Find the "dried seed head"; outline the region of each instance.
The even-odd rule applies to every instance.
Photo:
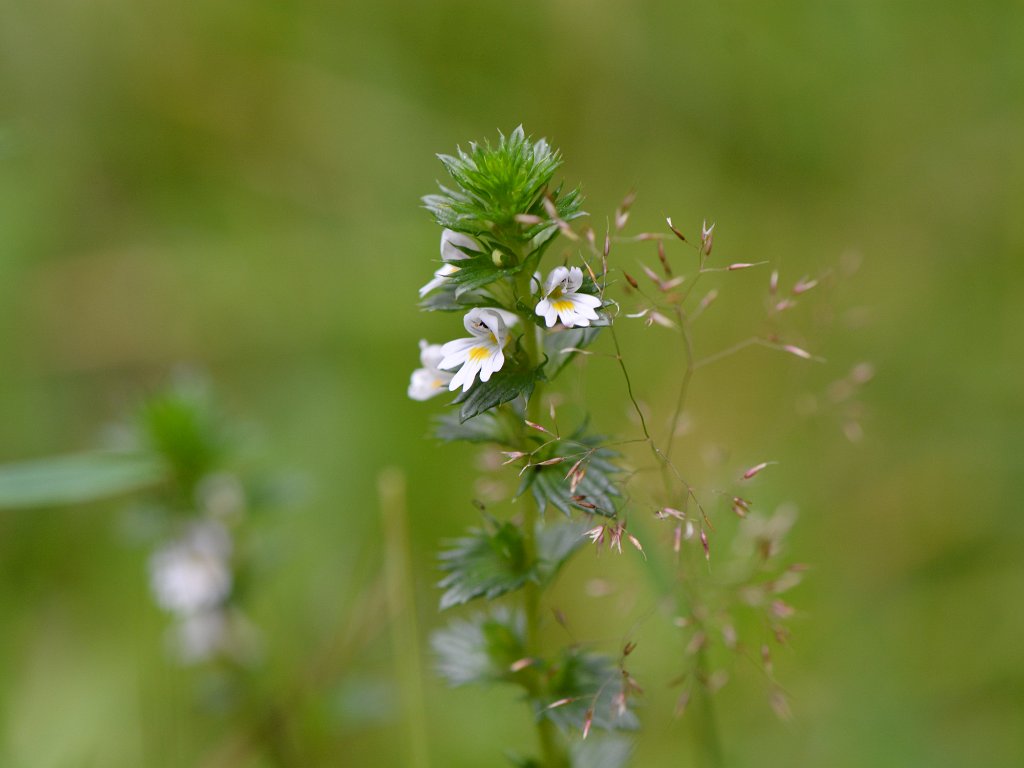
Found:
[[[593,708],[589,708],[586,713],[582,733],[582,738],[585,740],[589,734],[592,723],[594,713]]]
[[[735,628],[730,624],[726,624],[722,629],[723,642],[728,649],[735,649],[737,645],[737,634]]]
[[[705,531],[702,529],[700,532],[700,540],[705,553],[705,557],[709,562],[710,556],[709,542]]]
[[[665,251],[664,242],[659,239],[658,242],[658,257],[666,277],[672,277],[672,271],[667,259]]]
[[[769,282],[769,291],[770,295],[775,295],[777,292],[779,280],[779,274],[777,269],[772,271]]]
[[[806,275],[794,285],[791,292],[795,295],[799,295],[808,291],[815,287],[819,282],[815,279],[809,279]]]
[[[732,509],[735,514],[742,518],[750,511],[751,502],[740,497],[733,497],[732,502]]]
[[[715,227],[715,223],[712,223],[709,227],[705,219],[702,226],[701,237],[701,250],[705,256],[709,256],[711,253],[713,245],[713,232]]]
[[[536,466],[550,466],[561,463],[564,459],[564,457],[554,457],[537,463]]]
[[[805,350],[794,345],[790,345],[783,345],[782,349],[787,352],[803,359],[812,359],[812,354]]]
[[[684,513],[677,509],[669,507],[664,507],[654,512],[655,516],[659,519],[664,519],[671,517],[681,520],[685,520],[686,517]]]
[[[686,238],[681,231],[674,226],[670,217],[667,217],[666,221],[669,228],[678,238],[684,242],[688,242]]]
[[[751,479],[763,470],[768,466],[778,462],[769,461],[767,462],[762,462],[750,468],[743,473],[743,479]]]
[[[647,557],[639,541],[636,537],[631,534],[627,534],[627,537],[630,542],[641,554],[646,561]]]
[[[624,277],[630,286],[635,289],[639,289],[639,285],[635,279],[627,273],[623,272]]]
[[[863,362],[855,365],[850,374],[850,378],[855,384],[862,385],[870,381],[874,376],[874,368],[870,362]]]
[[[533,665],[535,660],[529,657],[524,657],[512,663],[509,668],[510,672],[516,673]]]
[[[687,646],[685,652],[688,655],[694,655],[702,648],[703,648],[706,642],[706,636],[704,632],[697,631],[693,636]]]
[[[689,691],[684,691],[677,700],[674,713],[677,718],[684,715],[689,703],[691,695]]]
[[[703,311],[705,309],[716,300],[719,294],[717,289],[712,289],[704,296],[699,305],[699,310]]]

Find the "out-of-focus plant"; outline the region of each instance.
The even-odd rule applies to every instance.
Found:
[[[702,368],[752,346],[767,347],[803,361],[816,358],[782,331],[786,311],[817,284],[807,277],[783,292],[777,270],[767,281],[764,330],[720,351],[698,359],[693,342],[693,323],[713,305],[720,288],[707,282],[764,265],[741,262],[718,265],[712,260],[715,224],[706,224],[690,239],[668,219],[665,233],[624,234],[634,196],[626,197],[603,236],[570,223],[582,217],[580,191],[553,184],[562,157],[543,140],[533,141],[520,127],[494,145],[485,142],[440,158],[455,184],[423,199],[441,230],[441,265],[420,292],[423,309],[461,313],[467,336],[439,345],[420,341],[421,367],[412,374],[408,394],[417,401],[454,391],[453,410],[437,419],[437,438],[497,446],[518,478],[515,515],[504,517],[485,512],[479,522],[441,551],[441,610],[484,600],[491,607],[455,619],[432,638],[440,672],[452,684],[505,683],[519,688],[537,723],[539,755],[510,757],[519,766],[620,766],[628,760],[629,744],[620,737],[586,741],[592,730],[621,731],[638,727],[634,705],[643,690],[627,666],[641,639],[635,636],[606,655],[579,641],[555,648],[544,642],[545,594],[564,567],[586,544],[636,552],[670,599],[667,617],[680,630],[679,655],[666,661],[666,676],[681,687],[676,711],[681,715],[697,700],[695,743],[703,765],[721,764],[722,751],[709,697],[729,679],[725,670],[713,668],[721,649],[753,661],[767,675],[771,705],[784,717],[789,705],[773,674],[771,645],[786,642],[793,609],[784,595],[800,582],[804,568],[783,561],[783,539],[794,519],[788,507],[766,515],[753,490],[758,476],[772,461],[732,469],[732,478],[695,478],[674,462],[692,377]],[[584,355],[608,360],[620,370],[625,398],[635,414],[639,434],[612,440],[595,431],[585,415],[572,425],[560,420],[552,390],[571,361]],[[635,321],[678,339],[666,344],[665,362],[678,369],[678,391],[671,412],[656,417],[643,409],[615,325]],[[644,284],[612,263],[612,246],[631,243],[656,249],[657,267],[642,266]],[[629,525],[642,512],[662,527],[661,543],[645,548]],[[593,344],[604,333],[611,349],[601,352]],[[552,258],[552,246],[560,239],[569,246]],[[715,526],[723,512],[737,522]],[[683,249],[682,260],[668,249]]]

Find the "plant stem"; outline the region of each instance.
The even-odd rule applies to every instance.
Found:
[[[393,649],[404,712],[408,727],[407,764],[413,768],[429,768],[426,715],[424,705],[422,665],[420,657],[417,622],[406,527],[405,476],[399,469],[389,468],[382,471],[378,477],[380,508],[385,535],[385,579]]]
[[[526,656],[539,662],[543,657],[540,633],[541,615],[541,585],[531,578],[525,583],[523,603],[526,626]],[[539,712],[536,720],[541,754],[541,765],[547,768],[567,768],[569,764],[567,756],[554,723]],[[526,501],[523,517],[523,536],[525,556],[528,563],[536,564],[538,559],[536,534],[538,523],[538,512],[536,503],[531,496]],[[541,360],[539,330],[528,315],[521,314],[520,319],[524,326],[522,346],[528,358],[528,365],[532,368],[539,366]],[[539,422],[543,385],[538,381],[527,402],[527,419],[535,423]],[[530,686],[530,693],[538,705],[543,705],[541,698],[544,692],[542,673],[538,668]],[[530,297],[530,275],[523,271],[517,281],[517,292],[520,297]],[[526,425],[521,423],[520,428],[525,443]]]
[[[697,756],[697,764],[705,768],[721,768],[724,764],[722,749],[717,723],[712,692],[702,683],[707,677],[707,667],[705,650],[700,649],[697,656],[696,675],[699,683],[695,687],[696,699],[692,714],[692,720],[695,748]]]

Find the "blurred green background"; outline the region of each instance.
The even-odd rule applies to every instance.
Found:
[[[859,263],[797,319],[796,341],[829,359],[823,366],[752,350],[696,379],[691,471],[700,478],[702,449],[724,445],[737,465],[778,458],[760,487],[765,499],[799,506],[790,557],[814,568],[792,600],[800,611],[791,648],[777,662],[795,714],[787,724],[772,716],[756,669],[739,669],[718,700],[729,764],[740,766],[1011,766],[1024,764],[1024,528],[1020,504],[1024,462],[1024,8],[1017,2],[605,2],[224,2],[7,0],[0,12],[0,461],[84,450],[182,363],[207,370],[230,417],[255,424],[262,464],[301,473],[309,489],[299,504],[259,522],[269,564],[247,599],[267,653],[250,681],[257,710],[226,715],[208,704],[209,676],[174,666],[162,647],[166,619],[151,601],[145,549],[124,529],[124,502],[0,512],[0,766],[406,765],[407,738],[378,578],[384,550],[375,479],[389,465],[406,472],[419,639],[436,625],[436,544],[474,521],[474,452],[424,439],[441,403],[415,404],[404,395],[419,339],[451,339],[457,318],[418,314],[415,293],[436,265],[438,230],[418,204],[443,172],[434,154],[523,125],[563,150],[568,183],[581,183],[598,230],[630,187],[639,192],[630,229],[662,229],[664,215],[694,233],[703,217],[717,221],[715,256],[724,262],[772,259],[788,281]],[[433,766],[499,765],[503,747],[533,745],[529,722],[508,691],[448,690],[427,673],[429,740]],[[642,560],[585,557],[555,595],[608,650],[630,631],[629,602],[647,602]],[[640,631],[636,663],[648,693],[635,765],[690,765],[689,731],[671,717],[671,644],[657,624]],[[767,271],[735,273],[697,339],[709,353],[754,330]],[[863,439],[851,444],[833,410],[807,417],[799,405],[865,359],[877,372],[860,397]],[[650,329],[626,333],[643,400],[655,411],[670,407],[674,372]],[[587,400],[602,431],[632,435],[619,379],[596,364]],[[618,586],[612,598],[579,598],[584,580],[597,573]],[[626,269],[654,254],[638,246],[617,254]],[[251,735],[277,728],[276,752]],[[309,659],[330,659],[315,675]]]

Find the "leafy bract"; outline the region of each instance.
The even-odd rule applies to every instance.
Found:
[[[458,413],[451,412],[440,416],[435,419],[434,435],[439,439],[447,442],[456,441],[464,441],[478,443],[496,442],[502,445],[512,441],[507,425],[493,413],[482,413],[476,416],[465,420],[461,419]]]
[[[522,493],[529,489],[535,500],[541,513],[545,512],[550,503],[568,516],[577,509],[609,517],[615,516],[615,498],[621,494],[613,478],[623,470],[611,461],[620,455],[612,449],[599,447],[601,438],[595,436],[576,437],[571,443],[583,449],[568,458],[581,457],[578,470],[583,472],[582,478],[578,480],[575,490],[572,489],[571,478],[567,476],[567,461],[548,466],[536,465],[525,471],[518,493]]]
[[[551,200],[558,218],[567,221],[580,216],[581,196],[578,189],[562,194],[561,188],[550,189],[554,173],[562,162],[560,154],[543,139],[535,141],[526,136],[521,126],[507,136],[499,134],[498,145],[470,143],[468,151],[458,147],[455,155],[438,156],[455,183],[455,189],[440,185],[440,193],[423,197],[424,204],[441,226],[472,235],[485,244],[491,241],[515,248],[516,256],[525,257],[542,249],[556,232],[557,224],[549,219],[544,202],[545,195]],[[527,214],[527,219],[516,218]]]
[[[577,647],[564,648],[558,658],[548,669],[549,682],[547,693],[552,702],[568,700],[565,704],[553,708],[544,703],[538,714],[551,720],[566,730],[582,731],[589,716],[593,728],[608,730],[631,730],[638,727],[638,721],[634,713],[625,706],[625,698],[621,712],[616,702],[625,684],[624,676],[618,666],[607,656],[584,651]]]
[[[499,524],[492,520],[487,527],[470,529],[467,536],[452,541],[449,547],[441,552],[442,569],[447,574],[438,585],[445,590],[440,601],[440,608],[443,610],[478,597],[492,599],[522,586],[531,574],[521,529],[510,523]]]
[[[477,381],[468,392],[461,393],[455,402],[461,404],[459,415],[460,421],[464,422],[479,415],[492,408],[521,396],[528,399],[538,379],[542,374],[543,367],[533,370],[503,370],[493,374],[487,382]]]
[[[430,641],[437,658],[437,669],[450,685],[457,686],[473,683],[505,681],[514,681],[516,673],[511,670],[513,664],[524,657],[524,620],[521,613],[514,613],[499,607],[489,614],[478,614],[468,619],[455,619],[446,627],[433,633]]]
[[[470,529],[467,536],[454,540],[440,553],[441,568],[447,574],[438,584],[444,591],[440,601],[441,611],[480,597],[491,599],[520,588],[530,579],[543,584],[552,580],[571,555],[583,544],[586,525],[570,523],[554,526],[538,525],[536,530],[537,560],[532,567],[527,558],[523,533],[519,526],[511,523],[500,523],[489,518],[485,527]]]

